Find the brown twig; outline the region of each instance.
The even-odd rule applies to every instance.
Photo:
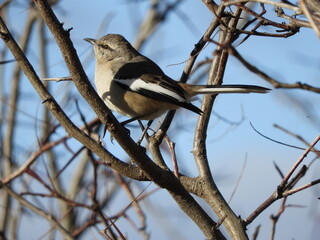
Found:
[[[286,8],[296,12],[299,12],[300,9],[297,7],[293,5],[279,2],[275,2],[270,0],[250,0],[250,2],[257,2],[272,5],[276,7]],[[248,2],[245,0],[236,0],[232,1],[224,1],[224,5],[226,6],[233,5],[245,2]]]
[[[259,233],[260,231],[261,225],[259,225],[261,224],[257,225],[257,227],[256,227],[252,237],[252,240],[257,240],[258,238]]]
[[[243,164],[239,175],[236,183],[232,192],[228,201],[229,205],[230,204],[237,190],[243,175],[244,171],[246,167],[247,159],[247,153],[245,156],[245,159]]]
[[[299,0],[299,4],[302,11],[305,16],[306,16],[310,23],[313,30],[314,30],[320,40],[320,29],[319,27],[315,22],[312,16],[312,15],[308,9],[304,0]]]
[[[304,152],[301,156],[296,162],[285,177],[283,179],[279,186],[280,188],[284,188],[290,178],[294,172],[306,157],[308,154],[320,140],[320,135],[318,135],[314,140]]]
[[[168,146],[170,151],[173,164],[174,171],[174,175],[178,178],[179,178],[179,168],[176,156],[175,149],[175,143],[171,141],[167,135],[166,135],[164,139],[166,140]]]
[[[283,195],[285,197],[296,193],[311,187],[315,185],[320,184],[320,179],[316,179],[318,180],[315,180],[309,183],[297,188],[290,190],[284,192]]]
[[[310,144],[301,136],[292,132],[287,129],[284,128],[277,124],[274,124],[273,126],[278,129],[296,138],[307,146]],[[313,152],[317,154],[319,158],[320,156],[320,151],[314,148],[313,147],[312,152]]]
[[[9,183],[13,180],[18,177],[26,171],[37,159],[40,155],[58,145],[61,143],[65,142],[66,140],[70,138],[70,136],[65,136],[60,139],[53,142],[49,142],[42,146],[41,147],[39,150],[31,154],[27,161],[16,170],[9,175],[5,177],[1,180],[4,184],[8,184]],[[98,119],[95,120],[89,123],[89,125],[93,126],[100,122]],[[83,127],[80,129],[85,129],[85,127]]]
[[[272,224],[270,240],[274,240],[275,236],[276,228],[277,223],[281,215],[284,213],[286,207],[285,203],[286,205],[287,198],[284,198],[282,201],[282,202],[277,214],[275,215],[271,215],[270,217],[272,221]]]
[[[252,127],[254,131],[264,138],[268,139],[269,140],[278,144],[279,144],[289,147],[301,150],[305,150],[305,148],[296,146],[291,144],[286,143],[278,140],[276,140],[272,138],[267,136],[256,129],[250,121],[250,126]]]
[[[64,228],[56,218],[52,215],[44,211],[31,203],[16,193],[4,184],[0,183],[0,187],[14,198],[20,203],[30,210],[41,216],[47,220],[61,232],[65,239],[69,239],[72,240],[73,238],[70,232]]]
[[[118,181],[118,182],[127,194],[128,195],[130,200],[131,200],[131,204],[134,208],[140,219],[140,221],[141,225],[139,229],[144,230],[146,227],[146,220],[145,215],[139,204],[139,197],[143,192],[145,189],[137,196],[134,196],[134,194],[131,188],[129,183],[125,181],[125,180],[119,173],[115,172],[114,173],[115,175]]]
[[[287,174],[283,179],[279,185],[276,191],[270,196],[251,214],[248,217],[244,219],[244,224],[247,225],[249,224],[267,208],[275,202],[275,201],[288,195],[285,190],[288,185],[287,184],[292,175],[297,168],[305,158],[307,155],[320,140],[320,135],[315,138],[315,139],[309,146],[293,166]],[[300,191],[319,183],[318,179],[313,183],[308,184],[295,190]],[[289,191],[289,193],[294,193],[294,190],[293,192]],[[300,175],[298,172],[297,176]]]
[[[291,84],[282,83],[269,76],[256,67],[251,64],[243,58],[235,48],[229,45],[228,46],[228,52],[239,60],[247,69],[256,74],[271,84],[276,88],[285,88],[296,89],[296,88],[310,91],[320,93],[320,88],[314,87],[308,84],[304,84],[299,82]]]

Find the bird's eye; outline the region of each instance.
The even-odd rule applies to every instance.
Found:
[[[101,44],[100,47],[104,49],[110,50],[111,49],[108,45],[104,44]]]

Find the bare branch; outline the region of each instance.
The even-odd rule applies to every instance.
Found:
[[[288,4],[280,2],[276,2],[269,0],[250,0],[250,2],[257,2],[272,5],[276,7],[286,8],[296,12],[300,12],[300,9],[297,7],[290,4]],[[248,2],[245,0],[237,0],[233,1],[224,1],[224,4],[225,6],[234,5],[241,3]]]
[[[23,205],[29,209],[33,211],[47,220],[59,230],[66,239],[73,239],[73,238],[70,232],[67,231],[64,227],[60,225],[59,220],[55,219],[55,217],[45,212],[41,209],[37,207],[20,196],[4,184],[0,183],[0,188],[4,189],[8,194],[13,197]]]
[[[280,188],[284,188],[287,183],[289,179],[297,168],[302,162],[306,157],[308,154],[320,140],[320,135],[318,135],[314,140],[304,152],[301,156],[293,166],[288,173],[284,178],[279,186]]]
[[[285,190],[288,185],[287,184],[289,180],[289,179],[297,168],[305,158],[309,152],[310,152],[320,139],[320,135],[315,138],[315,139],[309,146],[298,160],[283,179],[282,181],[275,192],[267,199],[250,215],[245,219],[244,218],[245,226],[249,224],[259,215],[267,208],[275,202],[275,201],[288,195],[289,194],[283,195],[287,192]],[[298,192],[307,188],[306,185],[304,186],[302,187],[297,189]],[[309,187],[315,184],[319,184],[317,179],[314,184],[312,183],[307,185]],[[299,173],[296,175],[298,176],[301,174]],[[289,193],[295,193],[290,191],[289,191]],[[290,187],[292,187],[292,184],[290,184]]]

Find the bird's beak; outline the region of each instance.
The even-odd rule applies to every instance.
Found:
[[[88,38],[83,39],[93,45],[95,45],[97,40],[96,39]]]

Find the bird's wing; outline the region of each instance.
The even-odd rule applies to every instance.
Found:
[[[114,80],[116,84],[125,89],[142,95],[149,98],[173,104],[177,106],[183,107],[187,109],[196,113],[201,114],[202,112],[200,109],[188,102],[185,91],[181,88],[179,84],[165,75],[160,76],[152,74],[142,74],[141,76],[134,78],[115,78]]]

